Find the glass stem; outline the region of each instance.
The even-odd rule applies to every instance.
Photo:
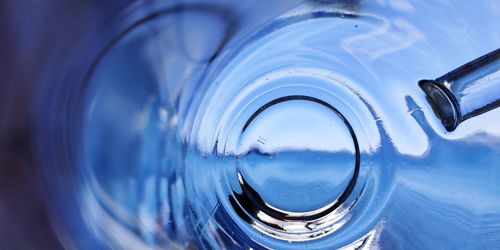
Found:
[[[428,101],[446,129],[452,132],[463,121],[481,114],[500,106],[500,48],[493,51],[470,62],[434,80],[423,80],[419,81],[419,85],[426,94]]]

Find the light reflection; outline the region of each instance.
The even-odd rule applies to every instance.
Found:
[[[205,247],[327,248],[353,242],[354,236],[365,235],[347,247],[414,247],[416,243],[446,245],[461,241],[451,238],[452,233],[469,234],[470,247],[491,246],[499,240],[493,233],[498,223],[497,169],[500,133],[498,127],[499,109],[467,121],[453,133],[445,133],[416,84],[419,79],[441,74],[454,65],[466,62],[469,57],[498,44],[498,27],[491,25],[495,10],[480,11],[493,3],[419,3],[380,1],[345,4],[306,5],[274,18],[293,6],[274,3],[277,7],[267,13],[262,6],[250,5],[225,17],[201,8],[184,14],[168,12],[138,26],[123,37],[108,51],[92,73],[85,94],[84,129],[74,132],[86,140],[54,140],[47,157],[73,156],[73,150],[64,147],[83,144],[83,152],[74,152],[82,162],[68,160],[55,162],[50,170],[74,167],[76,178],[58,178],[61,183],[74,181],[79,190],[67,189],[78,202],[79,211],[60,209],[62,218],[82,218],[99,240],[119,248],[141,248],[158,247],[181,248],[198,245]],[[334,107],[351,125],[359,143],[360,171],[358,183],[340,210],[308,223],[281,221],[259,210],[255,216],[262,221],[272,222],[289,231],[303,233],[291,236],[262,223],[245,220],[228,201],[235,181],[243,182],[242,178],[229,179],[243,155],[257,148],[253,140],[239,140],[240,128],[261,105],[281,97],[299,94],[320,99]],[[299,103],[280,117],[272,114],[271,125],[282,125],[269,130],[268,144],[261,153],[281,153],[286,149],[316,149],[324,153],[355,153],[344,131],[337,127],[326,137],[328,120]],[[257,178],[253,184],[273,187],[272,174],[306,186],[316,180],[336,182],[347,178],[333,168],[340,161],[332,160],[332,165],[314,166],[301,176],[290,175],[290,165],[263,164],[254,168]],[[79,112],[68,108],[66,112],[51,111],[52,117],[74,121]],[[440,242],[425,233],[415,235],[414,228],[423,228],[434,233],[448,230]],[[73,135],[72,126],[50,130],[49,137],[64,132]],[[302,140],[308,135],[299,127],[308,127],[318,133],[309,140]],[[249,128],[249,139],[262,138],[261,130]],[[277,200],[271,194],[271,187],[260,190],[262,197]],[[298,136],[290,141],[277,136],[281,132]],[[233,27],[233,14],[245,16]],[[268,202],[268,206],[279,212],[288,211]],[[296,205],[307,199],[298,197],[288,204]],[[459,39],[448,39],[456,33],[468,33]],[[304,114],[295,120],[285,120],[293,114]],[[235,29],[230,35],[226,34],[227,24]],[[49,102],[44,107],[66,107]],[[486,32],[477,35],[470,27]],[[228,8],[238,8],[237,4],[227,3]],[[58,171],[46,171],[56,178]],[[72,236],[82,232],[72,228]]]

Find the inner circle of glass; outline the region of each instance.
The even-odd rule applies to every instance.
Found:
[[[339,218],[337,209],[346,201],[354,188],[359,171],[359,148],[356,137],[348,121],[332,106],[326,102],[314,97],[298,95],[291,95],[278,98],[267,103],[254,112],[242,127],[237,152],[247,152],[238,156],[235,171],[228,174],[227,178],[231,186],[232,193],[229,197],[231,205],[240,218],[247,221],[260,231],[272,236],[285,239],[291,236],[305,240],[315,238],[316,231],[332,226]]]
[[[296,213],[302,213],[320,210],[338,199],[346,189],[351,181],[355,172],[356,158],[356,151],[352,133],[343,117],[325,103],[313,98],[305,96],[290,96],[277,99],[263,106],[248,120],[243,129],[240,140],[238,151],[250,152],[237,160],[238,178],[242,180],[240,184],[245,185],[260,197],[260,201],[275,210]]]

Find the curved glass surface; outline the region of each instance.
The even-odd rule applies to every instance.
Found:
[[[242,2],[226,1],[146,1],[117,8],[105,7],[101,13],[89,9],[77,23],[91,32],[66,45],[67,53],[53,53],[38,81],[33,119],[38,136],[33,145],[48,192],[47,200],[56,215],[56,231],[66,246],[89,248],[297,249],[372,248],[392,249],[449,248],[494,248],[500,245],[500,149],[499,108],[464,121],[452,133],[445,129],[417,83],[423,79],[434,79],[480,56],[497,49],[500,44],[499,3],[492,1],[246,1]]]

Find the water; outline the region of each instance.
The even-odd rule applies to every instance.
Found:
[[[500,31],[495,21],[500,13],[500,5],[492,0],[474,3],[383,1],[369,3],[353,1],[309,1],[270,4],[249,2],[240,6],[208,4],[173,7],[160,4],[139,4],[120,30],[90,65],[83,83],[63,127],[68,139],[59,144],[67,150],[69,170],[62,168],[63,163],[51,164],[52,189],[67,190],[56,207],[64,221],[61,226],[76,245],[101,246],[116,248],[270,248],[277,249],[388,248],[494,248],[500,244],[500,149],[499,110],[495,109],[463,122],[454,132],[447,132],[418,85],[419,80],[434,78],[499,47]],[[57,169],[71,172],[67,180]]]

